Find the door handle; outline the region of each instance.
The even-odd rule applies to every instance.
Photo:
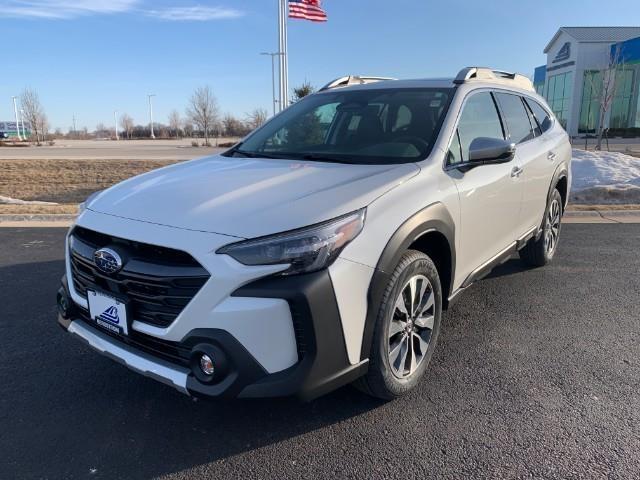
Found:
[[[511,173],[511,177],[520,177],[520,176],[523,172],[524,171],[523,168],[516,166],[512,169]]]
[[[547,156],[548,160],[553,161],[556,159],[556,154],[553,152],[549,152]]]

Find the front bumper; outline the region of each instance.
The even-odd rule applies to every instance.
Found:
[[[135,337],[125,339],[114,336],[101,329],[88,319],[86,311],[70,300],[66,277],[63,277],[61,292],[69,301],[70,308],[58,317],[58,322],[65,330],[80,338],[97,351],[125,365],[135,371],[173,387],[183,393],[196,396],[230,398],[268,397],[296,395],[305,400],[313,399],[354,380],[365,373],[368,365],[366,360],[354,365],[349,363],[340,316],[329,272],[325,271],[291,277],[267,277],[252,282],[234,291],[231,297],[241,297],[285,300],[289,306],[294,324],[299,360],[294,365],[275,373],[268,373],[243,345],[230,333],[221,329],[198,328],[189,332],[178,342],[160,341],[149,336],[134,332]],[[224,352],[226,366],[224,375],[213,383],[202,382],[194,372],[194,363],[189,361],[190,353],[204,344]]]

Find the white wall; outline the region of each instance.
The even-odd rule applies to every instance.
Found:
[[[584,70],[600,70],[606,68],[608,62],[611,45],[615,42],[603,43],[593,43],[579,42],[562,31],[558,38],[551,47],[547,54],[547,68],[552,68],[557,65],[572,61],[576,64],[567,67],[546,72],[545,89],[546,95],[548,79],[554,75],[573,72],[573,80],[572,99],[570,103],[567,124],[567,132],[571,135],[577,135],[578,131],[584,76]],[[553,61],[560,50],[567,41],[571,44],[571,54],[568,59],[554,64]]]

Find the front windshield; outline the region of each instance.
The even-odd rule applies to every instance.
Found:
[[[452,88],[390,89],[338,90],[312,95],[298,102],[253,133],[240,145],[227,154],[231,156],[249,156],[275,158],[290,158],[365,164],[387,164],[413,162],[424,159],[429,155],[445,115],[453,92]]]

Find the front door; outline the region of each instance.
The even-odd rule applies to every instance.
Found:
[[[456,131],[453,136],[447,160],[449,174],[457,186],[460,203],[459,253],[457,259],[460,274],[463,279],[477,268],[490,260],[510,246],[516,240],[522,197],[521,181],[519,175],[520,168],[517,158],[507,163],[477,166],[467,170],[466,165],[468,161],[470,145],[474,138],[485,137],[505,139],[505,135],[493,95],[488,91],[481,91],[472,94],[465,100]]]

